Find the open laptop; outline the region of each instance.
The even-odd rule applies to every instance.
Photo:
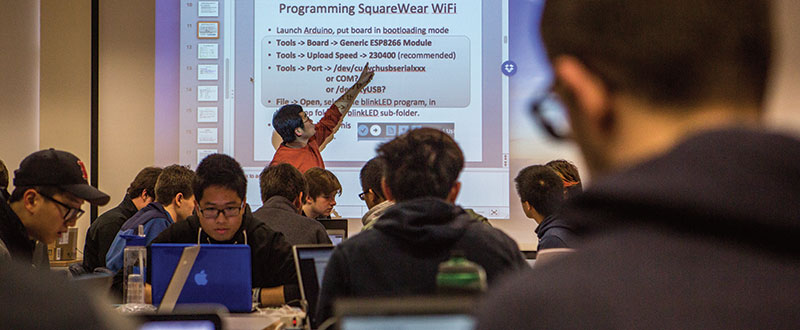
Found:
[[[200,314],[142,314],[131,316],[137,318],[141,323],[138,330],[223,330],[221,318],[218,314],[204,313]]]
[[[319,324],[315,317],[316,309],[323,277],[328,262],[334,249],[334,245],[322,244],[317,244],[313,245],[297,245],[293,246],[293,252],[295,265],[302,299],[308,302],[308,306],[307,313],[310,324]]]
[[[323,224],[330,239],[334,245],[338,245],[340,243],[348,237],[348,223],[346,219],[330,219],[320,220],[318,219],[319,222]]]
[[[177,304],[220,304],[226,307],[230,312],[252,312],[252,299],[250,246],[243,245],[201,244],[200,248],[194,263],[188,271],[188,275],[177,300]],[[151,244],[151,255],[152,297],[154,305],[160,305],[173,276],[179,268],[179,261],[183,253],[184,247],[197,246],[196,244]],[[189,264],[181,264],[184,275]]]
[[[334,313],[338,320],[339,329],[344,330],[395,330],[399,329],[432,330],[473,330],[476,324],[473,312],[476,300],[474,296],[429,296],[417,297],[357,298],[349,298],[338,300],[334,304]]]

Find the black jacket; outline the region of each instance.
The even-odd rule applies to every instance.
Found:
[[[87,232],[84,249],[84,259],[83,264],[86,270],[90,272],[96,268],[106,266],[106,254],[124,222],[136,213],[137,209],[132,200],[126,195],[122,202],[116,207],[109,210],[98,217],[90,226]]]
[[[30,239],[26,228],[3,196],[0,196],[0,239],[5,245],[11,255],[11,259],[22,264],[33,265],[34,253],[36,241]]]
[[[784,136],[737,129],[704,133],[689,139],[664,155],[602,180],[569,203],[562,212],[563,219],[573,225],[585,238],[577,252],[527,272],[494,292],[481,309],[478,329],[653,328],[669,329],[688,328],[724,329],[735,328],[796,328],[800,321],[800,294],[800,243],[800,142]]]
[[[216,241],[211,238],[201,229],[198,217],[193,215],[183,221],[177,222],[165,230],[154,239],[151,243],[198,243],[198,232],[200,232],[200,244],[210,243],[217,244],[242,244],[246,242],[251,248],[252,283],[253,287],[260,287],[264,288],[284,286],[284,296],[287,303],[300,297],[297,277],[290,245],[286,241],[281,233],[274,231],[261,221],[254,218],[248,206],[242,218],[242,224],[231,240],[222,242]]]
[[[362,232],[337,245],[325,270],[317,317],[321,321],[331,316],[333,302],[336,298],[350,296],[366,296],[432,294],[436,292],[436,276],[439,264],[449,259],[453,250],[462,250],[467,259],[480,265],[485,269],[490,288],[502,275],[528,267],[515,241],[500,231],[475,220],[461,208],[435,198],[421,198],[396,204],[385,211],[372,230]]]
[[[535,231],[538,237],[538,245],[537,250],[539,250],[554,248],[575,248],[577,239],[570,225],[561,219],[558,214],[552,214],[544,219],[537,227]]]
[[[325,228],[320,222],[298,214],[292,203],[286,198],[282,196],[271,196],[264,204],[264,205],[254,212],[253,216],[266,223],[270,228],[283,234],[290,245],[304,244],[331,244],[331,240],[327,235]]]

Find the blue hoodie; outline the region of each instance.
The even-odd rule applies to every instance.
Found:
[[[106,256],[106,268],[114,272],[119,271],[123,265],[123,254],[126,242],[122,235],[137,235],[138,225],[143,225],[147,245],[162,232],[162,231],[174,223],[173,219],[163,206],[157,202],[152,202],[140,210],[124,223],[111,245]]]

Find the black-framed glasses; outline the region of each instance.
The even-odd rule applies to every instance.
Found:
[[[39,193],[40,195],[49,200],[53,202],[66,208],[67,210],[66,214],[63,217],[64,220],[67,221],[79,218],[81,216],[86,212],[81,209],[72,207],[49,196],[40,192]]]
[[[358,194],[358,197],[361,198],[359,199],[363,201],[365,200],[365,196],[367,192],[362,192]]]
[[[555,92],[550,91],[537,99],[531,105],[531,113],[534,118],[545,131],[553,138],[557,140],[566,140],[571,138],[572,132],[567,113],[567,108]]]
[[[244,201],[240,206],[236,207],[228,207],[221,209],[211,207],[205,208],[200,209],[200,212],[203,217],[207,219],[216,219],[221,212],[227,218],[238,216],[241,212],[244,207]]]

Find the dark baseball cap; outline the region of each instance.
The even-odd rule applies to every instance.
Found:
[[[14,173],[14,183],[15,187],[32,186],[55,186],[77,197],[97,205],[104,205],[109,202],[110,196],[93,187],[88,184],[88,176],[83,162],[71,153],[50,148],[50,149],[38,151],[28,156],[20,163],[20,167]]]

